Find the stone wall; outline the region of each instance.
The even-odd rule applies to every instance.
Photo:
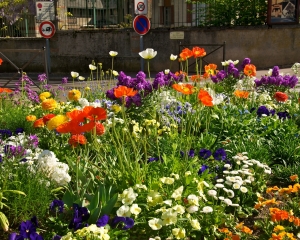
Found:
[[[266,69],[276,65],[281,66],[290,66],[294,63],[300,60],[299,49],[300,51],[300,27],[297,25],[282,25],[268,28],[268,26],[252,27],[237,27],[230,29],[213,28],[209,29],[199,28],[165,29],[154,29],[142,37],[143,49],[148,48],[152,48],[158,52],[156,57],[150,61],[150,66],[151,72],[155,73],[171,67],[171,71],[178,71],[179,65],[177,61],[171,64],[170,54],[178,55],[180,51],[179,45],[181,44],[190,48],[195,45],[205,48],[207,52],[213,51],[213,47],[201,45],[203,44],[222,44],[226,41],[226,48],[225,59],[239,60],[242,61],[245,57],[249,57],[258,69]],[[114,60],[114,69],[118,71],[131,72],[138,72],[141,68],[141,59],[138,54],[140,50],[140,36],[135,33],[133,29],[108,29],[106,30],[71,30],[57,31],[54,37],[49,40],[51,61],[51,72],[66,73],[71,71],[84,72],[89,72],[88,66],[93,60],[97,63],[102,63],[104,71],[111,68],[111,58],[108,52],[112,50],[119,53]],[[0,38],[0,49],[40,49],[46,45],[46,40],[42,38]],[[34,55],[30,53],[5,53],[17,66],[21,67]],[[25,71],[32,72],[44,72],[44,59],[41,53],[26,67]],[[205,58],[208,63],[216,63],[220,69],[223,56],[223,50],[219,49]],[[12,72],[16,70],[5,61],[0,68],[0,72]],[[180,32],[183,39],[170,39],[170,33],[175,31]],[[144,60],[144,69],[147,69],[147,62]],[[191,58],[190,63],[194,62]]]

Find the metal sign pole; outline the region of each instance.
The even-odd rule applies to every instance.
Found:
[[[140,35],[140,52],[143,51],[143,35]],[[141,71],[145,72],[144,71],[144,60],[141,56],[140,60],[141,58],[140,62],[141,66]]]
[[[47,61],[48,73],[51,73],[51,66],[50,51],[49,40],[50,39],[46,38],[46,51]]]

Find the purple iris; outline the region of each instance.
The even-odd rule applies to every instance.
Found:
[[[132,228],[134,225],[134,220],[132,218],[126,217],[120,217],[116,216],[112,221],[112,227],[116,227],[121,221],[123,224],[123,228],[121,229],[126,230]]]
[[[199,154],[200,157],[204,159],[208,159],[212,154],[212,152],[210,150],[206,149],[200,149]]]
[[[61,213],[63,213],[64,207],[64,202],[61,200],[56,199],[52,201],[49,208],[51,211],[56,211],[56,208],[58,208],[58,211]]]
[[[204,165],[202,165],[198,172],[198,175],[200,175],[205,171],[210,168],[208,167],[210,166]]]
[[[214,159],[217,160],[222,161],[220,160],[224,161],[225,160],[227,156],[226,151],[222,148],[218,148],[220,149],[217,149],[213,155]]]
[[[12,136],[12,131],[11,131],[7,129],[8,130],[4,129],[2,130],[0,130],[0,134],[1,136],[0,137],[8,137]]]
[[[102,216],[97,220],[96,225],[99,227],[104,227],[107,223],[108,225],[109,219],[110,219],[108,215],[107,216],[106,214]]]

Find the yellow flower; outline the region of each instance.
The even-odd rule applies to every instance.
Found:
[[[284,231],[285,228],[283,226],[279,225],[278,225],[276,226],[275,226],[273,231],[275,232],[279,232]]]
[[[58,115],[50,119],[47,123],[47,127],[49,130],[53,130],[57,128],[60,125],[68,121],[68,117],[64,115]]]
[[[76,89],[73,89],[69,91],[68,96],[69,100],[72,101],[78,101],[81,97],[81,93],[80,91]]]
[[[180,200],[182,196],[183,190],[183,186],[180,187],[174,191],[172,195],[171,194],[171,198],[174,198],[176,200]]]
[[[116,104],[114,105],[112,105],[112,110],[116,113],[120,112],[121,110],[121,106]]]
[[[173,230],[172,228],[172,233],[176,239],[181,239],[185,238],[185,233],[186,233],[185,229],[179,228],[174,228]]]
[[[26,115],[26,120],[29,122],[33,122],[37,119],[35,115],[28,115],[27,117]]]
[[[45,110],[51,110],[49,111],[56,109],[57,107],[57,102],[52,98],[48,99],[46,99],[42,102],[41,106],[42,104],[42,109]]]
[[[39,97],[41,101],[43,101],[51,96],[51,93],[49,92],[44,92],[40,94]]]

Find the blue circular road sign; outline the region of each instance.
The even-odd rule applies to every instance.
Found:
[[[133,27],[136,32],[141,35],[145,35],[150,29],[150,21],[146,16],[142,15],[139,15],[135,17],[133,21]]]

